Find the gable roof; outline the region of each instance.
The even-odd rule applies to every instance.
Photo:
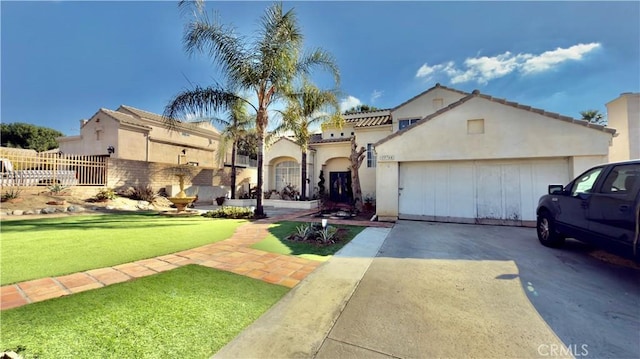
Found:
[[[101,112],[107,115],[118,122],[122,124],[133,125],[131,126],[147,129],[152,129],[152,127],[145,124],[140,120],[128,114],[122,112],[114,111],[104,108],[100,108],[96,115]]]
[[[363,127],[370,127],[374,126],[387,125],[392,123],[391,118],[390,109],[383,109],[381,110],[371,111],[365,112],[361,112],[345,115],[343,117],[346,123],[353,124],[354,128]]]
[[[128,115],[133,114],[134,119],[136,117],[149,121],[157,123],[160,127],[167,127],[166,120],[164,116],[130,106],[126,105],[121,105],[116,111],[120,113],[123,113]],[[175,122],[176,129],[196,131],[195,132],[203,131],[208,134],[214,134],[219,135],[219,131],[218,131],[212,126],[209,128],[204,128],[199,126],[197,122],[184,122],[176,119]]]
[[[439,83],[436,83],[435,86],[434,86],[423,92],[400,104],[391,109],[391,111],[395,111],[401,107],[430,92],[434,91],[438,89],[442,89],[456,93],[466,96],[470,95],[469,93],[459,90],[443,86]]]
[[[591,123],[587,121],[576,119],[566,116],[525,105],[503,99],[497,98],[487,95],[481,94],[479,90],[474,90],[472,93],[457,101],[421,119],[415,123],[382,139],[375,144],[376,146],[386,142],[395,137],[399,136],[421,124],[457,107],[472,99],[478,97],[490,101],[522,110],[539,114],[543,116],[579,125],[608,133],[612,135],[616,133],[615,129],[610,128],[600,125]]]

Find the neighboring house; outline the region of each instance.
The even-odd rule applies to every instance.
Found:
[[[351,200],[350,171],[350,138],[355,135],[357,140],[358,148],[363,147],[367,149],[365,159],[360,169],[360,177],[363,194],[375,192],[376,155],[373,147],[374,143],[386,137],[392,133],[392,123],[389,109],[353,114],[344,116],[345,122],[341,128],[325,126],[321,134],[316,134],[311,138],[307,160],[308,196],[313,196],[318,189],[319,176],[321,170],[325,179],[325,187],[333,201],[340,202],[347,202]],[[265,180],[264,189],[281,191],[288,184],[295,185],[299,191],[301,180],[300,176],[301,152],[300,147],[291,139],[282,137],[271,145],[265,155]]]
[[[617,133],[614,137],[613,141],[609,154],[609,160],[612,162],[640,158],[640,93],[623,93],[617,98],[606,104],[607,108],[607,112],[608,126],[616,129]]]
[[[80,135],[57,138],[62,152],[89,155],[102,155],[111,153],[111,157],[115,158],[151,162],[183,164],[189,163],[193,165],[217,168],[221,167],[216,158],[220,134],[209,122],[189,123],[179,123],[175,129],[169,129],[163,120],[162,116],[125,105],[121,105],[116,111],[103,108],[99,110],[88,120],[81,120]]]

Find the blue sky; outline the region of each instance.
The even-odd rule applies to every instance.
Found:
[[[367,104],[382,108],[394,107],[438,83],[468,92],[478,89],[483,93],[578,118],[580,110],[593,109],[606,113],[605,103],[625,92],[640,92],[640,2],[284,2],[285,9],[294,8],[304,33],[306,48],[322,47],[333,54],[341,71],[344,106]],[[175,94],[196,84],[205,86],[222,80],[209,60],[203,55],[188,56],[183,49],[182,34],[188,18],[173,1],[139,2],[55,2],[1,1],[1,122],[25,122],[56,129],[67,135],[79,134],[79,120],[90,117],[101,107],[115,109],[122,103],[159,114]],[[259,18],[270,2],[207,2],[207,9],[216,10],[223,22],[234,25],[239,33],[250,36],[258,27]]]

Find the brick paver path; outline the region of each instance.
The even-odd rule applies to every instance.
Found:
[[[85,291],[150,275],[169,270],[188,264],[196,264],[227,271],[272,283],[292,288],[323,263],[292,256],[281,255],[253,249],[249,247],[267,237],[270,224],[283,220],[312,221],[312,219],[297,218],[316,212],[312,210],[255,221],[238,227],[235,233],[227,240],[176,253],[105,268],[101,268],[57,277],[38,279],[0,287],[0,310],[13,308],[32,303]],[[348,224],[391,227],[390,223],[348,221]]]

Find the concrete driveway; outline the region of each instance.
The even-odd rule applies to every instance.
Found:
[[[535,229],[528,228],[399,221],[392,230],[317,353],[317,358],[348,357],[549,357],[566,356],[600,358],[640,358],[640,270],[607,263],[588,255],[591,248],[571,240],[564,249],[551,249],[541,246],[536,239]]]

